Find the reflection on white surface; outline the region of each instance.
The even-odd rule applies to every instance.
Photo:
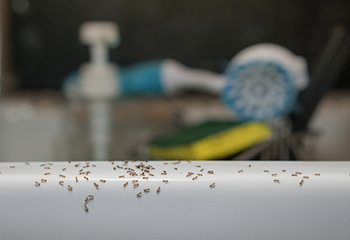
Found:
[[[28,10],[29,6],[29,1],[27,0],[12,0],[11,3],[11,4],[13,11],[20,15],[25,13]]]
[[[350,162],[202,162],[198,161],[188,162],[142,162],[143,166],[137,168],[140,162],[56,162],[51,165],[47,163],[0,163],[0,239],[192,239],[349,239],[350,233],[348,226],[350,219]],[[94,194],[94,199],[88,203],[89,212],[84,212],[84,198],[90,194]],[[139,186],[134,189],[131,181],[138,179]],[[44,179],[48,181],[36,187],[35,182]],[[139,176],[130,176],[127,171],[135,172]],[[144,188],[151,188],[149,193],[142,192]],[[152,176],[141,169],[147,170],[147,165]],[[72,186],[73,192],[67,189],[68,184]],[[64,181],[63,186],[58,185],[58,181]],[[95,188],[94,183],[99,184],[99,189]],[[208,187],[215,182],[215,188]],[[211,169],[215,174],[207,174]],[[148,179],[143,179],[142,171]],[[106,183],[98,182],[105,178]],[[142,191],[141,197],[135,195]],[[194,173],[187,178],[188,172]],[[127,181],[129,186],[122,187]],[[192,180],[194,176],[198,176],[197,180]],[[158,195],[157,188],[162,187]],[[85,171],[92,171],[87,176]],[[165,170],[167,175],[160,174]],[[296,177],[291,175],[300,172]],[[51,175],[43,175],[49,171]],[[164,178],[170,182],[164,183]],[[279,183],[274,182],[278,178]],[[300,185],[301,180],[305,181]]]

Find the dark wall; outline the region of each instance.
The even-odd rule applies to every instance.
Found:
[[[350,6],[349,1],[345,0],[324,1],[320,0],[269,0],[265,1],[257,0],[171,0],[29,0],[29,7],[23,10],[13,3],[12,8],[14,28],[13,34],[15,57],[15,64],[21,88],[59,88],[65,74],[77,68],[80,63],[88,60],[88,50],[78,42],[78,29],[81,23],[88,20],[109,20],[117,22],[120,26],[122,42],[120,46],[111,52],[111,59],[122,65],[130,64],[138,61],[168,57],[176,59],[190,66],[200,67],[220,72],[231,57],[241,49],[252,44],[262,42],[271,42],[283,45],[297,54],[305,56],[309,62],[311,69],[322,51],[333,28],[338,24],[350,25]],[[349,73],[350,65],[348,60],[347,67],[337,85],[349,87]]]

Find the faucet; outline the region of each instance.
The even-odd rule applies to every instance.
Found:
[[[116,47],[120,42],[118,26],[114,23],[110,22],[85,22],[80,28],[80,40],[82,43],[90,46],[90,62],[82,64],[79,70],[79,76],[77,79],[77,89],[78,97],[87,103],[89,114],[88,122],[89,140],[92,160],[105,160],[109,158],[109,147],[111,143],[111,119],[112,103],[119,91],[117,82],[119,75],[119,69],[117,65],[113,64],[108,61],[108,48]]]

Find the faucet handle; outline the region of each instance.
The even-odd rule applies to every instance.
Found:
[[[119,28],[117,24],[113,22],[96,22],[92,21],[90,22],[86,22],[81,25],[79,34],[81,43],[88,45],[91,45],[102,44],[111,48],[117,47],[119,45],[120,41]]]

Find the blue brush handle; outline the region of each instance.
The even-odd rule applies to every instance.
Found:
[[[121,77],[121,87],[123,95],[150,94],[163,94],[164,92],[161,79],[161,70],[163,61],[159,60],[144,62],[130,66],[122,68],[120,69]]]
[[[132,95],[159,95],[164,93],[161,76],[161,71],[163,60],[155,60],[153,61],[149,61],[136,64],[126,67],[122,67],[120,70],[120,76],[116,74],[116,84],[119,84],[118,88],[121,90],[121,96]],[[79,75],[78,71],[74,71],[67,76],[64,80],[63,85],[63,89],[66,95],[73,97],[78,94],[77,91]],[[117,81],[120,77],[120,82]]]

